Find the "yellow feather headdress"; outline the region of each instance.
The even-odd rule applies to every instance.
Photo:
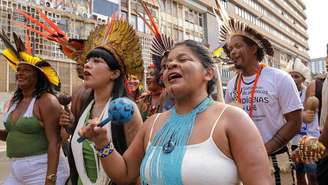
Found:
[[[143,78],[144,69],[141,50],[141,45],[138,37],[134,29],[127,21],[122,19],[118,19],[113,16],[106,25],[101,25],[96,27],[90,34],[87,40],[84,44],[84,48],[81,57],[81,61],[86,61],[87,56],[93,49],[98,48],[102,48],[108,51],[113,55],[120,65],[125,76],[127,80],[129,75],[136,75],[141,82]]]
[[[51,84],[53,85],[55,89],[59,91],[61,85],[59,77],[56,71],[51,66],[49,63],[36,56],[33,56],[27,48],[31,46],[25,46],[22,40],[14,33],[13,34],[14,39],[16,47],[12,45],[4,30],[0,33],[0,38],[1,38],[6,47],[6,48],[2,50],[1,54],[6,58],[9,63],[10,67],[15,71],[17,71],[17,66],[20,64],[27,64],[32,66],[39,70],[42,74],[43,73],[50,83]]]
[[[216,0],[217,10],[213,8],[216,15],[217,21],[219,25],[219,34],[218,38],[220,42],[229,43],[231,38],[234,36],[241,35],[239,36],[244,36],[254,41],[259,47],[263,49],[266,54],[273,57],[274,51],[271,44],[268,39],[267,39],[261,34],[254,29],[250,27],[244,23],[238,20],[229,17],[228,13],[225,10],[223,6],[219,0]]]

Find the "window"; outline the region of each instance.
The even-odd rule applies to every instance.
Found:
[[[131,18],[130,23],[133,27],[135,30],[137,27],[137,16],[136,15],[132,15],[131,13]]]
[[[127,12],[123,11],[121,11],[121,15],[126,21],[127,19]]]
[[[179,33],[178,29],[174,28],[172,32],[172,38],[173,40],[178,41],[179,39]]]
[[[139,32],[143,32],[144,34],[145,30],[145,24],[143,20],[141,20],[143,19],[138,16],[137,19],[137,29]]]
[[[178,15],[177,8],[177,4],[174,0],[172,7],[172,16],[176,17]]]
[[[199,21],[198,19],[199,23],[198,21],[199,25],[199,26],[203,27],[203,14],[199,13]]]

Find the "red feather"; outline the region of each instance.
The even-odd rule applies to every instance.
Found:
[[[51,34],[55,34],[54,30],[51,29],[46,26],[38,21],[38,20],[29,15],[23,11],[19,9],[16,9],[18,10],[16,11],[25,17],[29,20],[31,21],[45,30]]]
[[[32,51],[31,44],[28,32],[27,30],[25,33],[25,48],[27,53],[31,55],[32,55]]]
[[[46,16],[39,8],[37,8],[38,14],[39,12],[40,17],[44,19],[56,32],[64,36],[64,39],[65,37],[67,41],[68,39],[68,38],[63,31],[59,29],[59,27]]]

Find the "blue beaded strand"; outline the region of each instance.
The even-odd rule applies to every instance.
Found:
[[[183,185],[181,172],[181,168],[184,155],[185,155],[186,147],[185,147],[188,143],[195,121],[197,114],[207,109],[214,101],[212,98],[208,97],[190,112],[186,114],[182,115],[177,113],[174,106],[170,111],[170,116],[164,125],[157,133],[152,140],[150,145],[147,148],[146,153],[142,162],[140,171],[141,179],[143,185]],[[151,182],[146,182],[149,180]]]

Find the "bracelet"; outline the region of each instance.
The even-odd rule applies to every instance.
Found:
[[[47,180],[54,184],[56,183],[56,178],[57,178],[56,174],[51,174],[47,176],[46,175],[46,180]]]
[[[109,143],[102,148],[103,149],[97,150],[97,156],[102,158],[106,158],[107,157],[111,154],[112,154],[114,150],[114,146],[112,142],[109,142]]]

